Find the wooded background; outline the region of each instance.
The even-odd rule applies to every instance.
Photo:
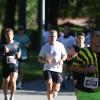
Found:
[[[34,33],[32,40],[36,41],[37,45],[35,43],[34,45],[38,46],[40,35],[41,34],[39,30],[40,30],[41,18],[41,4],[42,0],[0,0],[0,31],[5,28],[8,27],[10,27],[16,30],[21,26],[19,25],[23,25],[26,30],[32,30],[32,33]],[[54,25],[55,27],[58,26],[58,19],[63,20],[70,18],[71,19],[80,18],[89,19],[86,22],[86,24],[90,26],[97,27],[100,25],[100,0],[45,0],[45,27],[50,23]],[[66,22],[62,23],[65,24]]]

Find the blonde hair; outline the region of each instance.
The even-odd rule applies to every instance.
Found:
[[[50,33],[50,35],[54,35],[57,36],[58,34],[56,30],[51,30]]]

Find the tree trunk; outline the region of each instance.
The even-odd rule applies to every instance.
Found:
[[[49,23],[53,25],[55,28],[57,26],[57,22],[58,14],[59,4],[59,0],[46,0],[46,25],[50,24]]]
[[[14,28],[15,21],[14,17],[15,17],[16,6],[17,0],[7,0],[6,5],[5,14],[4,23],[3,27],[4,26],[5,29],[7,27]]]
[[[19,6],[18,15],[18,21],[19,27],[22,26],[26,29],[26,1],[28,0],[18,0],[18,8]]]

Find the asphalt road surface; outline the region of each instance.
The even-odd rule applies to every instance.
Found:
[[[34,82],[25,83],[22,85],[22,89],[21,90],[17,90],[16,93],[15,100],[34,100],[32,99],[39,100],[47,100],[46,94],[46,90],[44,81],[41,79],[42,80],[32,81]],[[61,89],[57,97],[54,98],[54,100],[76,100],[76,98],[74,90],[73,81],[71,80],[67,81],[67,80],[64,82],[66,86],[65,87],[61,87]],[[2,90],[0,90],[0,100],[4,100],[4,98]],[[9,91],[8,92],[9,94]]]

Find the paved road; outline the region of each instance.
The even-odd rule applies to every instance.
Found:
[[[33,100],[33,98],[36,100],[47,100],[47,98],[45,94],[47,93],[45,91],[46,87],[45,89],[45,84],[43,80],[36,80],[38,81],[34,81],[29,83],[24,83],[23,86],[22,90],[17,90],[15,99],[18,100]],[[62,100],[60,99],[65,100],[67,100],[65,99],[70,100],[76,100],[75,93],[74,94],[74,89],[72,81],[66,81],[66,87],[64,90],[62,87],[57,97],[54,98],[54,100]],[[3,97],[3,93],[1,89],[0,91],[0,100],[4,100]]]
[[[47,100],[47,98],[45,94],[45,92],[32,91],[28,91],[24,90],[25,91],[21,90],[17,90],[15,98],[15,100],[34,100],[32,99],[39,100]],[[74,93],[70,93],[66,92],[68,93],[62,92],[64,93],[61,92],[60,91],[58,96],[53,99],[56,100],[76,100],[75,94]],[[4,100],[3,97],[2,90],[0,90],[0,100]]]
[[[46,90],[46,89],[45,85],[46,87],[44,80],[41,79],[39,80],[27,83],[24,83],[22,87],[22,90],[26,90],[39,91],[40,92],[41,91],[42,92]],[[64,89],[62,87],[60,91],[63,92],[74,92],[74,89],[73,80],[67,80],[69,81],[65,80],[64,82],[66,86]]]

